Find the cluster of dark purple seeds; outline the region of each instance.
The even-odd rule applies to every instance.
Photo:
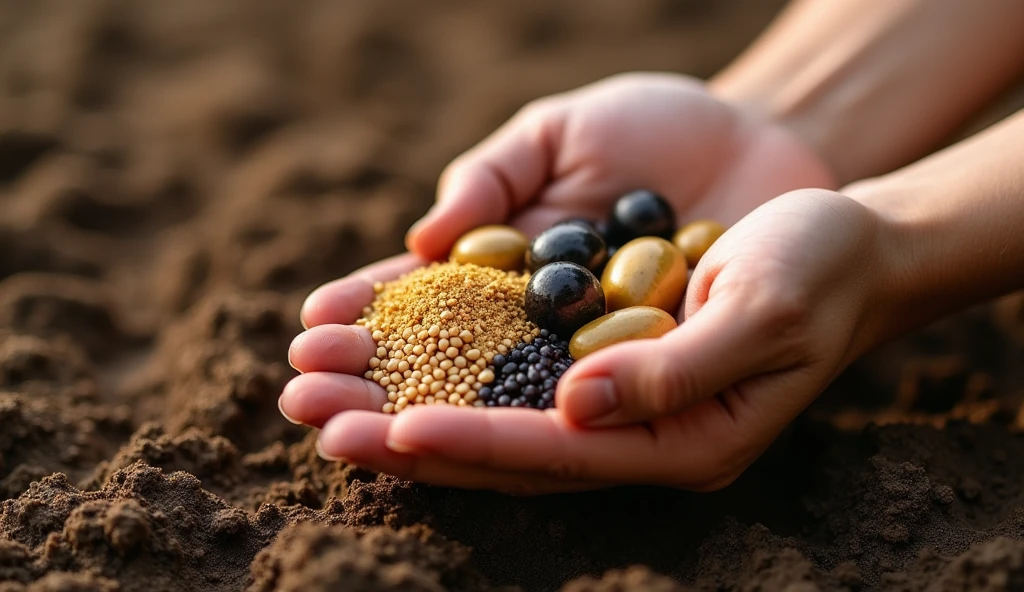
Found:
[[[556,385],[559,377],[566,371],[573,361],[568,349],[568,342],[547,330],[542,329],[539,336],[530,343],[519,343],[506,355],[495,355],[492,362],[496,378],[491,384],[480,389],[479,397],[489,408],[506,406],[545,409],[554,407]]]

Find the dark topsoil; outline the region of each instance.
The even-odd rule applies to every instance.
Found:
[[[401,249],[402,232],[428,206],[439,169],[530,99],[625,69],[673,69],[708,76],[742,48],[772,16],[780,2],[688,0],[469,2],[191,0],[171,2],[2,0],[0,15],[0,591],[171,590],[646,590],[1024,590],[1024,418],[1024,301],[1014,298],[958,316],[883,349],[852,368],[738,483],[714,495],[636,488],[531,500],[414,485],[317,459],[311,433],[280,418],[275,399],[292,372],[285,356],[302,297],[318,284]]]

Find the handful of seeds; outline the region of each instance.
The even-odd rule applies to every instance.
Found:
[[[539,366],[527,377],[517,379],[518,372],[508,373],[509,357],[541,337],[541,330],[527,319],[523,303],[528,274],[451,261],[430,265],[413,271],[391,282],[375,285],[376,298],[357,323],[369,329],[378,347],[365,376],[387,389],[388,401],[381,410],[395,414],[411,404],[437,404],[544,407],[553,405],[554,381],[564,368],[553,368],[556,360],[549,361],[547,370]],[[546,332],[541,340],[553,357],[555,345]],[[567,346],[563,341],[559,357],[563,366],[568,366]],[[549,380],[550,392],[545,402],[544,380]]]

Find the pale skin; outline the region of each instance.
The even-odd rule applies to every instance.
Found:
[[[1013,0],[899,0],[866,4],[859,0],[796,1],[750,50],[709,83],[667,73],[620,76],[534,103],[446,169],[439,184],[437,205],[407,236],[410,253],[376,264],[315,290],[302,309],[305,331],[293,341],[288,358],[302,374],[288,383],[279,404],[290,420],[318,428],[320,454],[409,479],[441,485],[534,494],[642,483],[708,491],[733,482],[844,368],[867,350],[935,318],[1024,286],[1024,112],[973,137],[915,162],[1024,67],[1024,3]],[[618,344],[576,362],[559,382],[554,411],[413,406],[396,416],[381,414],[385,391],[361,376],[375,346],[366,330],[352,324],[373,297],[372,284],[444,255],[460,234],[481,224],[509,222],[532,234],[568,215],[601,216],[619,194],[640,185],[669,196],[682,221],[710,216],[732,226],[695,268],[675,330],[659,339]]]

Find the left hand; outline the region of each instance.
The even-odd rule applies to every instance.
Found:
[[[423,262],[407,255],[383,262],[318,291],[320,313],[330,307],[335,324],[317,325],[295,339],[289,359],[303,374],[287,385],[280,402],[282,412],[295,421],[322,428],[318,443],[322,454],[415,481],[466,488],[486,488],[521,494],[535,494],[629,484],[656,484],[703,491],[719,489],[735,480],[850,362],[873,345],[881,331],[889,275],[885,249],[886,227],[873,212],[846,196],[823,190],[801,190],[778,197],[748,214],[716,242],[695,269],[685,298],[684,322],[660,339],[618,343],[574,363],[559,382],[555,410],[411,406],[395,417],[378,412],[386,399],[384,389],[360,376],[375,346],[365,329],[349,325],[373,296],[372,281],[389,279]]]

